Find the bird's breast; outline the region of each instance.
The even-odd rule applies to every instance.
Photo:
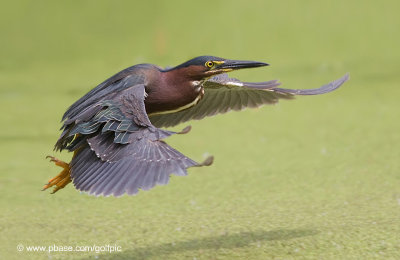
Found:
[[[147,93],[148,95],[145,100],[146,110],[149,115],[161,114],[177,112],[191,107],[197,104],[201,99],[204,95],[204,90],[200,82],[188,82],[191,84],[173,84],[165,85],[161,84],[157,86],[153,86],[149,88]]]

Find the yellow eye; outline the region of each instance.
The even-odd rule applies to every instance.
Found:
[[[214,64],[212,61],[207,61],[205,64],[206,67],[211,68],[215,65]]]

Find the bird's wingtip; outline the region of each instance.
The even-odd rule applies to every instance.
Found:
[[[187,126],[179,132],[176,133],[178,134],[186,134],[191,131],[191,127],[192,129],[191,125],[189,125]]]
[[[212,164],[214,160],[214,156],[210,156],[208,157],[200,164],[198,165],[201,166],[208,166],[212,165]]]

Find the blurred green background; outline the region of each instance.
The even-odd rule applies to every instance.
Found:
[[[94,1],[3,1],[0,10],[0,105],[1,113],[0,142],[0,259],[6,259],[273,259],[400,259],[400,104],[400,34],[399,1],[391,1],[189,1]],[[259,60],[270,63],[271,67],[237,72],[232,76],[249,81],[280,79],[286,88],[304,88],[317,87],[350,72],[352,79],[336,92],[322,96],[303,97],[268,107],[229,114],[191,123],[193,129],[188,135],[169,138],[168,143],[199,162],[207,153],[215,155],[215,164],[210,167],[189,170],[189,177],[172,177],[169,185],[156,188],[133,197],[109,198],[87,196],[78,192],[70,185],[55,195],[40,191],[43,184],[61,170],[44,159],[48,153],[69,161],[70,153],[57,154],[51,150],[58,137],[61,117],[67,107],[93,87],[121,69],[142,62],[171,66],[203,54],[235,59]],[[27,252],[26,246],[100,246],[109,244],[121,246],[122,253],[74,252]],[[26,247],[21,253],[16,249],[19,244]]]

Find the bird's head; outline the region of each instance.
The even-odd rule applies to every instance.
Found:
[[[188,61],[170,70],[182,70],[181,74],[184,73],[191,78],[198,80],[203,80],[218,74],[229,72],[235,70],[247,68],[251,68],[264,66],[268,66],[269,64],[261,62],[252,61],[232,60],[211,56],[199,56]]]

